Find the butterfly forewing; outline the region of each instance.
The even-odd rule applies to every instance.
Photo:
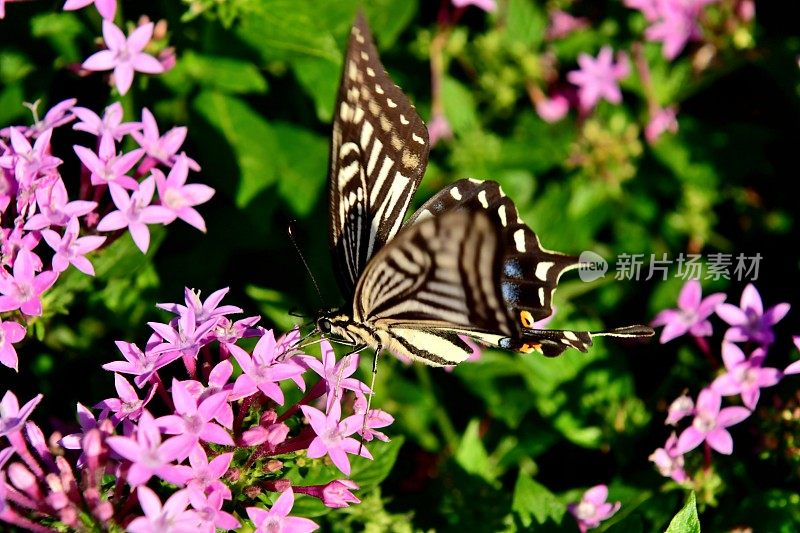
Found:
[[[347,296],[351,295],[369,259],[399,231],[408,205],[426,167],[428,154],[428,135],[424,124],[404,93],[392,82],[381,63],[370,32],[363,18],[359,15],[351,31],[334,117],[330,161],[329,188],[330,244],[341,288]]]

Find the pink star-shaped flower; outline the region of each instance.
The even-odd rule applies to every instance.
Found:
[[[575,518],[578,523],[580,531],[584,533],[589,529],[594,528],[599,526],[600,522],[608,519],[620,509],[622,503],[618,502],[613,504],[607,502],[608,494],[608,489],[606,485],[598,485],[587,490],[582,497],[580,502],[576,504],[569,504],[568,509]]]
[[[137,421],[140,417],[144,408],[150,401],[154,395],[156,390],[156,385],[152,386],[143,400],[139,398],[135,388],[123,377],[120,374],[114,373],[115,387],[118,397],[105,399],[94,407],[103,409],[100,415],[101,419],[108,417],[109,413],[113,413],[112,420],[115,425],[124,420]]]
[[[288,516],[294,504],[294,494],[291,487],[281,494],[271,509],[267,510],[256,507],[250,507],[246,508],[248,516],[254,523],[256,527],[256,533],[271,533],[275,532],[288,533],[307,533],[315,530],[320,527],[309,518],[293,517]]]
[[[654,463],[661,474],[666,477],[670,477],[674,480],[679,483],[686,481],[688,477],[684,469],[684,456],[676,452],[677,442],[677,437],[674,431],[666,442],[663,448],[658,448],[647,458]]]
[[[684,430],[679,437],[675,452],[679,454],[684,454],[698,446],[705,441],[712,448],[720,453],[728,455],[732,453],[733,447],[732,437],[726,428],[736,424],[747,418],[752,413],[744,407],[729,407],[721,409],[721,396],[710,387],[701,391],[698,397],[694,419],[691,426]]]
[[[309,445],[307,456],[312,459],[328,455],[336,467],[346,475],[350,474],[351,467],[347,454],[359,455],[372,459],[371,453],[355,439],[349,436],[361,429],[363,417],[358,415],[353,415],[341,421],[341,406],[339,402],[334,402],[329,410],[327,415],[310,406],[301,406],[301,409],[308,419],[311,426],[317,436]]]
[[[0,320],[0,364],[12,368],[16,371],[18,370],[18,360],[16,351],[13,344],[21,341],[26,336],[26,328],[17,322],[11,321],[4,321]]]
[[[280,355],[276,349],[277,344],[272,330],[266,332],[259,340],[251,355],[241,348],[232,344],[228,346],[232,354],[241,367],[243,373],[237,378],[231,396],[232,400],[243,398],[259,391],[280,405],[284,403],[284,394],[277,383],[282,380],[296,378],[304,373],[304,368],[293,362],[279,362],[276,357]]]
[[[138,500],[145,515],[136,518],[128,524],[126,531],[133,533],[186,533],[200,530],[199,526],[202,521],[201,517],[193,510],[187,510],[189,503],[189,491],[181,490],[172,494],[163,505],[156,493],[147,487],[141,486],[137,490]]]
[[[39,259],[36,255],[24,248],[19,251],[13,266],[13,276],[4,275],[4,271],[0,272],[0,312],[10,311],[20,309],[24,314],[32,316],[40,316],[42,312],[41,294],[54,284],[59,274],[53,271],[46,271],[36,275],[33,267]]]
[[[136,180],[126,175],[143,155],[143,150],[136,149],[126,153],[117,153],[115,143],[111,133],[101,136],[97,154],[84,146],[74,145],[73,149],[83,164],[91,173],[91,185],[101,185],[114,184],[135,191],[139,185]]]
[[[613,60],[613,51],[611,47],[603,46],[596,59],[586,54],[580,54],[578,58],[579,70],[572,71],[567,74],[568,80],[579,87],[578,91],[581,108],[586,112],[591,111],[601,98],[615,104],[621,103],[622,95],[618,84],[619,80],[628,76],[629,72],[629,66],[627,56],[620,54],[616,63]]]
[[[152,113],[146,108],[142,109],[142,131],[133,131],[131,135],[147,154],[151,161],[145,161],[139,170],[142,174],[159,162],[172,167],[178,158],[178,151],[184,142],[188,129],[184,127],[174,127],[168,131],[164,135],[160,135],[158,125]],[[195,161],[182,154],[187,159],[188,167],[195,171],[199,171],[200,167]]]
[[[194,491],[204,494],[220,491],[225,499],[231,499],[231,490],[220,479],[227,471],[233,457],[233,452],[225,453],[216,456],[210,462],[204,448],[195,445],[189,454],[189,465],[180,465],[174,466],[165,474],[168,482],[181,486],[185,486]]]
[[[325,382],[327,390],[327,410],[331,409],[332,403],[341,401],[343,390],[360,391],[363,395],[372,392],[363,382],[351,377],[358,368],[359,356],[355,353],[346,355],[337,364],[335,353],[331,345],[325,338],[320,344],[322,361],[310,356],[306,356],[301,359],[309,368],[322,377]]]
[[[24,230],[40,230],[49,226],[66,226],[71,219],[86,215],[97,207],[97,202],[76,200],[70,202],[67,193],[66,187],[61,177],[57,177],[50,186],[37,187],[35,194],[37,203],[41,212],[33,215],[25,222]]]
[[[33,410],[43,398],[42,394],[37,395],[20,408],[17,398],[14,393],[9,390],[5,394],[0,402],[0,436],[8,436],[21,430]]]
[[[753,284],[748,284],[743,291],[739,307],[732,304],[724,303],[717,306],[716,314],[731,326],[725,333],[725,340],[733,342],[740,342],[751,341],[763,346],[768,346],[774,342],[773,326],[783,319],[791,307],[789,303],[780,303],[764,311],[762,300],[758,291]]]
[[[721,293],[714,293],[702,299],[702,286],[698,280],[689,280],[683,285],[678,300],[678,309],[670,309],[661,311],[654,319],[650,325],[657,326],[665,326],[660,338],[662,344],[687,333],[687,332],[696,337],[703,337],[712,335],[712,325],[707,319],[727,297]]]
[[[99,222],[97,229],[104,232],[113,231],[127,227],[136,245],[143,253],[147,252],[150,240],[150,235],[147,224],[166,224],[174,218],[172,212],[162,206],[150,205],[155,191],[155,183],[152,177],[148,177],[139,184],[139,189],[129,196],[123,188],[113,183],[109,184],[109,191],[118,210],[108,214]]]
[[[723,342],[722,351],[722,356],[727,372],[719,377],[712,383],[711,387],[722,396],[728,396],[740,394],[744,404],[748,409],[753,410],[757,404],[760,394],[760,389],[775,385],[780,381],[781,373],[777,368],[761,368],[767,353],[763,348],[757,348],[748,359],[740,348],[731,342]]]
[[[68,224],[63,236],[50,229],[42,230],[42,236],[47,243],[55,252],[52,262],[53,270],[58,273],[63,272],[71,264],[87,275],[94,276],[95,272],[93,266],[84,255],[100,247],[106,240],[106,236],[94,236],[78,237],[79,231],[78,218],[72,218]]]
[[[12,169],[20,188],[26,188],[30,186],[35,178],[56,168],[63,162],[59,159],[50,155],[50,141],[52,134],[52,128],[47,130],[36,139],[32,146],[26,137],[16,128],[9,128],[10,138],[13,155],[6,155],[0,158],[0,167]]]
[[[186,184],[189,166],[187,157],[181,153],[176,160],[167,177],[158,169],[153,169],[152,174],[156,180],[160,200],[162,205],[173,212],[175,217],[179,218],[201,231],[205,232],[206,228],[203,217],[192,207],[206,202],[211,199],[215,192],[213,188],[203,184]]]
[[[130,88],[133,80],[134,72],[157,74],[164,71],[163,65],[154,57],[143,52],[153,35],[154,25],[151,21],[136,28],[127,39],[122,31],[114,23],[103,19],[103,35],[107,49],[94,54],[84,61],[83,68],[93,71],[104,71],[113,69],[115,83],[121,95],[125,95]]]
[[[109,371],[136,375],[134,381],[137,386],[141,388],[159,369],[177,359],[181,356],[180,352],[157,352],[149,348],[144,352],[134,344],[121,341],[114,342],[126,361],[116,361],[102,365],[102,368]],[[158,338],[155,334],[153,337]]]
[[[116,11],[117,4],[115,0],[67,0],[62,9],[70,11],[81,9],[93,3],[104,20],[113,21]]]
[[[73,125],[73,130],[83,131],[94,135],[98,137],[109,135],[118,142],[126,135],[141,129],[142,125],[136,122],[122,123],[124,111],[120,102],[116,102],[106,107],[102,118],[89,109],[82,107],[76,107],[71,110],[80,121]]]

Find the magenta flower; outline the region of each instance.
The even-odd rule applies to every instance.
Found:
[[[211,532],[217,530],[230,531],[241,527],[240,522],[231,514],[222,510],[224,498],[224,492],[221,490],[216,490],[207,495],[190,489],[189,494],[190,501],[194,509],[196,510],[207,530]]]
[[[569,101],[564,95],[557,93],[548,98],[544,95],[536,101],[535,106],[536,111],[540,118],[546,122],[550,123],[554,123],[559,121],[565,117],[569,110]]]
[[[106,107],[102,118],[89,109],[82,107],[75,107],[72,111],[79,120],[72,129],[86,132],[94,135],[99,138],[108,135],[119,143],[125,135],[141,130],[142,124],[134,122],[123,123],[124,111],[120,102],[116,102]]]
[[[160,223],[165,225],[175,218],[170,211],[162,206],[150,205],[155,191],[155,184],[153,178],[149,177],[139,184],[139,189],[129,196],[123,188],[113,183],[108,186],[113,200],[118,210],[110,213],[101,220],[97,227],[98,231],[113,231],[127,227],[136,245],[143,253],[147,252],[150,240],[150,235],[147,225]]]
[[[744,404],[748,409],[753,410],[757,404],[760,394],[760,389],[775,385],[780,381],[781,373],[777,368],[761,368],[767,352],[762,348],[757,349],[746,359],[744,352],[735,344],[728,342],[723,342],[722,351],[722,356],[727,372],[717,378],[710,387],[722,396],[729,396],[740,394]]]
[[[78,219],[73,217],[67,225],[65,232],[63,236],[50,229],[41,230],[42,236],[47,243],[55,252],[52,262],[53,270],[58,273],[63,272],[71,264],[87,275],[94,276],[95,272],[93,266],[84,255],[100,247],[106,240],[106,236],[88,236],[78,238],[79,228]]]
[[[94,54],[84,61],[83,68],[93,71],[114,70],[114,80],[118,90],[123,96],[129,90],[133,80],[134,72],[153,74],[164,72],[164,68],[156,58],[143,52],[152,37],[154,26],[153,22],[142,25],[135,29],[127,39],[124,34],[114,23],[103,19],[103,35],[107,49]]]
[[[285,441],[291,429],[285,423],[275,423],[275,417],[262,416],[258,425],[247,430],[242,434],[241,441],[245,446],[254,446],[267,443],[269,450],[273,450],[279,445]]]
[[[668,408],[668,414],[664,424],[668,425],[676,425],[681,419],[694,413],[694,402],[688,395],[684,393],[673,401]]]
[[[146,162],[147,166],[139,171],[145,172],[154,166],[155,162],[160,162],[168,166],[173,166],[179,156],[177,154],[185,139],[188,131],[186,127],[174,127],[161,136],[155,118],[147,108],[142,109],[142,130],[130,133],[134,139],[153,161]],[[200,167],[195,161],[182,154],[186,158],[187,166],[195,171],[199,171]]]
[[[24,225],[24,230],[40,230],[49,226],[66,226],[71,219],[86,215],[97,207],[97,202],[76,200],[69,202],[66,187],[59,176],[50,186],[38,187],[35,192],[37,204],[41,212],[31,216]]]
[[[796,374],[800,373],[800,361],[795,361],[785,368],[784,373],[787,375],[792,374]],[[793,341],[797,349],[800,350],[800,336],[794,336]]]
[[[597,485],[587,490],[582,497],[580,502],[576,504],[570,504],[568,507],[569,512],[574,516],[578,524],[580,531],[584,533],[589,529],[595,528],[599,526],[600,522],[606,520],[615,514],[621,506],[621,502],[607,503],[608,489],[606,485]]]
[[[144,410],[139,419],[134,436],[125,437],[121,436],[112,436],[107,439],[109,447],[118,454],[132,463],[128,472],[127,479],[131,486],[143,485],[154,475],[165,479],[165,473],[172,467],[170,463],[180,456],[185,444],[176,437],[170,438],[162,443],[161,432],[154,418],[148,411]]]
[[[195,446],[188,455],[190,465],[179,465],[171,467],[169,471],[165,473],[167,482],[186,487],[203,494],[208,494],[212,492],[220,492],[225,499],[231,499],[230,489],[220,479],[227,471],[233,457],[233,452],[220,454],[209,462],[205,450],[200,446]]]
[[[452,139],[453,133],[450,124],[445,115],[439,113],[435,113],[428,124],[428,130],[431,147],[435,146],[440,140],[447,140]]]
[[[44,118],[39,121],[36,111],[36,102],[32,107],[34,118],[34,124],[25,131],[27,136],[35,139],[51,128],[57,128],[71,121],[75,118],[71,112],[78,100],[74,98],[70,98],[62,101],[56,104],[46,112]]]
[[[126,175],[142,156],[144,150],[136,149],[124,154],[116,152],[115,141],[110,133],[101,137],[97,154],[84,146],[74,145],[73,149],[83,164],[91,173],[90,177],[92,185],[101,185],[114,184],[131,190],[135,190],[140,186],[136,180]]]
[[[714,293],[702,299],[702,288],[699,280],[689,280],[683,285],[678,300],[678,309],[670,309],[661,311],[650,324],[654,326],[665,326],[660,338],[662,344],[683,335],[688,332],[695,337],[703,337],[712,335],[712,325],[707,319],[725,299],[725,295],[721,293]]]
[[[76,450],[82,448],[81,444],[84,437],[90,430],[98,427],[98,422],[91,410],[81,403],[77,403],[76,410],[77,417],[80,428],[80,432],[70,434],[66,435],[59,441],[60,445],[67,449]]]
[[[496,0],[452,0],[453,5],[458,8],[465,8],[472,5],[481,9],[487,12],[494,12],[497,8]]]
[[[662,42],[662,55],[669,60],[674,59],[685,47],[689,40],[698,39],[701,35],[698,19],[705,6],[717,0],[656,0],[654,9],[656,13],[655,18],[651,20],[652,24],[645,31],[645,37],[651,41]]]
[[[651,117],[650,121],[645,128],[645,138],[651,144],[657,141],[662,134],[667,131],[674,134],[678,132],[678,124],[676,116],[676,110],[674,106],[660,109]]]
[[[733,342],[751,341],[765,347],[774,342],[774,334],[771,328],[780,321],[790,311],[790,303],[780,303],[764,311],[760,294],[753,284],[748,284],[742,294],[739,307],[726,303],[717,306],[716,314],[731,326],[725,334],[725,340]]]
[[[217,364],[210,372],[208,380],[208,386],[204,386],[201,382],[193,380],[188,380],[183,382],[189,392],[199,401],[219,393],[224,392],[230,393],[233,388],[233,384],[228,383],[233,372],[233,366],[230,361],[226,359]],[[216,420],[225,427],[231,427],[233,422],[233,411],[230,403],[225,402],[218,411],[215,417]]]
[[[335,480],[325,485],[301,486],[294,486],[296,492],[312,496],[321,499],[324,505],[331,508],[340,508],[349,507],[350,503],[360,503],[360,500],[350,491],[359,489],[359,486],[351,480],[346,479]]]
[[[135,388],[123,377],[120,374],[114,373],[115,387],[118,397],[105,399],[94,407],[103,409],[100,415],[101,419],[107,418],[109,413],[113,413],[112,420],[115,425],[124,420],[128,420],[135,421],[139,419],[145,406],[149,403],[156,391],[156,386],[151,387],[144,399],[139,398]]]
[[[659,14],[657,4],[661,0],[624,0],[623,2],[626,7],[640,11],[645,17],[648,22],[653,22],[658,18]]]
[[[9,321],[3,322],[0,318],[0,363],[18,372],[18,360],[16,351],[13,344],[21,341],[26,336],[26,328],[17,322]]]
[[[327,340],[323,339],[320,345],[322,361],[310,356],[302,358],[303,362],[312,370],[322,377],[325,382],[327,390],[327,405],[326,410],[330,411],[332,404],[341,401],[343,390],[359,391],[364,394],[371,393],[370,389],[363,382],[351,377],[358,368],[359,356],[355,353],[347,355],[337,363],[335,353],[331,345]]]
[[[233,344],[229,345],[231,353],[239,364],[243,373],[237,378],[230,400],[240,399],[260,391],[278,404],[283,405],[284,395],[277,382],[287,379],[291,379],[300,376],[305,370],[294,362],[278,362],[276,356],[280,355],[276,350],[277,344],[273,333],[270,329],[261,337],[253,350],[252,357],[243,349]]]
[[[678,439],[674,431],[666,442],[663,448],[658,448],[650,455],[648,459],[653,462],[661,474],[666,477],[670,477],[675,481],[679,483],[686,481],[688,477],[684,469],[684,457],[676,451]]]
[[[24,248],[19,250],[13,268],[13,276],[8,276],[4,271],[0,271],[0,312],[10,311],[18,309],[28,316],[40,316],[42,312],[41,294],[54,284],[58,276],[56,272],[46,271],[36,275],[33,266],[40,260],[33,253]]]
[[[0,437],[4,436],[8,436],[20,431],[33,410],[43,398],[42,394],[37,395],[20,408],[18,401],[14,393],[9,390],[5,394],[0,402]]]
[[[709,446],[720,453],[728,455],[732,453],[733,445],[732,437],[726,428],[736,424],[747,418],[752,413],[744,407],[728,407],[721,410],[721,398],[718,392],[710,388],[701,391],[697,400],[695,416],[691,426],[684,430],[679,437],[675,453],[684,454],[698,446],[705,441]]]
[[[62,9],[69,11],[81,9],[93,3],[103,19],[113,21],[116,11],[116,0],[67,0]]]
[[[176,160],[167,177],[158,169],[153,169],[152,174],[156,180],[160,200],[162,205],[173,213],[173,217],[179,218],[201,231],[205,232],[206,228],[203,217],[192,207],[206,202],[211,199],[215,192],[213,188],[203,184],[186,184],[189,166],[187,157],[181,153]]]
[[[56,168],[63,162],[59,159],[50,155],[50,141],[52,133],[52,128],[47,130],[40,135],[32,146],[24,135],[16,128],[9,128],[10,138],[13,155],[6,155],[0,158],[0,167],[13,169],[15,178],[22,188],[27,188],[35,178]]]
[[[371,453],[355,439],[349,436],[361,429],[363,417],[358,415],[353,415],[341,421],[341,406],[339,402],[334,402],[326,415],[317,409],[306,405],[300,407],[308,419],[311,426],[317,436],[309,445],[307,456],[312,459],[328,455],[335,466],[346,475],[350,474],[350,462],[346,454],[360,455],[372,459]]]
[[[195,320],[199,324],[208,320],[234,313],[240,313],[243,311],[240,307],[229,305],[219,306],[222,300],[229,290],[227,287],[216,291],[207,297],[205,301],[201,302],[200,297],[200,291],[195,291],[188,288],[184,288],[185,305],[173,303],[165,303],[157,304],[157,307],[178,315],[185,314],[188,308],[192,308],[194,312]]]
[[[611,47],[604,46],[596,59],[586,54],[580,54],[578,58],[579,70],[572,71],[567,74],[568,81],[578,86],[579,100],[583,111],[588,112],[593,108],[602,97],[612,103],[617,104],[621,102],[622,95],[617,81],[629,75],[629,66],[627,58],[624,54],[620,53],[615,64],[613,60],[613,51]]]
[[[131,533],[187,533],[199,530],[199,526],[202,521],[201,517],[193,510],[187,510],[189,503],[189,494],[187,490],[181,490],[172,494],[163,505],[157,495],[148,487],[140,486],[137,490],[138,499],[144,515],[133,520],[127,527],[127,531]]]
[[[561,39],[578,30],[588,27],[589,21],[583,17],[577,18],[562,10],[555,10],[550,15],[550,19],[548,27],[546,31],[546,39],[551,40]]]
[[[246,508],[248,516],[254,523],[256,527],[256,533],[272,533],[276,532],[285,533],[305,533],[316,530],[320,527],[311,520],[306,518],[288,516],[294,504],[294,494],[291,488],[283,491],[270,510],[266,510],[256,507],[250,507]]]
[[[141,388],[156,372],[156,371],[180,357],[180,352],[156,352],[148,349],[144,352],[134,344],[121,341],[115,341],[116,346],[120,351],[125,359],[125,361],[116,361],[102,365],[102,368],[109,371],[136,375],[134,381],[137,386]]]
[[[199,402],[193,397],[184,384],[173,378],[172,387],[172,397],[175,407],[175,414],[163,416],[157,419],[156,423],[165,433],[177,435],[174,439],[181,443],[178,459],[185,459],[200,441],[230,446],[234,446],[234,442],[230,434],[220,425],[211,421],[217,416],[217,412],[227,400],[228,396],[227,392],[216,394]]]
[[[147,323],[164,341],[152,349],[157,352],[178,352],[182,357],[196,358],[201,346],[205,344],[204,339],[215,326],[217,319],[213,318],[199,324],[196,321],[193,307],[188,310],[170,323],[176,326],[153,322]]]

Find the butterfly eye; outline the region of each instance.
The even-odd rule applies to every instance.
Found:
[[[331,322],[327,319],[326,318],[322,318],[318,320],[317,325],[318,329],[323,333],[330,333],[332,326]]]

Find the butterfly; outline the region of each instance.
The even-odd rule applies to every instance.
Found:
[[[404,224],[404,216],[426,167],[429,150],[428,130],[412,104],[385,71],[363,15],[358,15],[352,28],[334,113],[329,172],[329,241],[338,282],[348,302],[341,309],[321,311],[316,320],[317,332],[358,348],[373,347],[376,359],[382,349],[435,366],[450,366],[466,360],[473,351],[463,338],[467,337],[486,345],[523,353],[537,352],[554,357],[570,347],[586,352],[594,336],[646,337],[654,334],[647,326],[629,326],[601,332],[536,329],[535,323],[551,315],[553,294],[562,273],[580,266],[579,258],[543,249],[535,233],[521,220],[514,204],[497,182],[464,179],[447,186],[418,209]]]

